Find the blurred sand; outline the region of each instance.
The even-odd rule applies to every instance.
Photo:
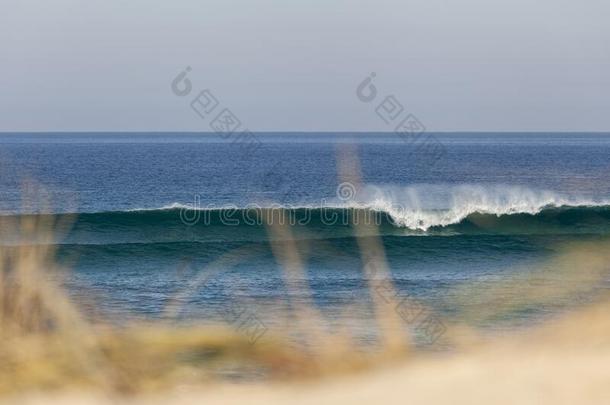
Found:
[[[610,318],[607,305],[600,305],[548,325],[527,335],[507,337],[486,343],[472,343],[458,353],[449,355],[424,356],[405,363],[354,375],[297,383],[276,383],[264,385],[231,384],[213,385],[149,397],[125,398],[120,399],[78,394],[46,395],[15,398],[13,403],[37,404],[48,403],[52,400],[68,404],[93,403],[176,404],[303,404],[307,403],[328,404],[403,404],[407,403],[460,404],[610,404]]]

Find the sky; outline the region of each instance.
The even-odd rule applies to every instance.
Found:
[[[253,131],[393,131],[397,123],[380,117],[379,106],[390,96],[401,105],[399,118],[410,113],[429,131],[610,131],[610,3],[606,0],[373,0],[187,0],[165,1],[139,0],[0,0],[0,131],[211,131],[212,114],[201,117],[191,107],[191,103],[206,88],[218,102],[218,110],[228,108],[244,127]],[[191,92],[179,97],[172,89],[172,81],[188,66]],[[356,95],[358,86],[374,72],[375,100],[364,101]]]

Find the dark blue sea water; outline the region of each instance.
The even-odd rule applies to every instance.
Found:
[[[408,297],[447,323],[464,322],[475,324],[528,323],[594,298],[609,282],[605,273],[592,280],[587,260],[575,263],[563,257],[584,242],[602,249],[610,233],[610,134],[434,134],[428,141],[405,139],[394,134],[294,133],[256,134],[256,143],[212,134],[111,134],[87,133],[13,134],[0,134],[0,212],[5,219],[40,213],[70,220],[71,228],[55,232],[59,260],[73,269],[65,282],[75,298],[93,302],[97,313],[115,320],[166,316],[169,307],[176,309],[171,315],[186,320],[222,319],[228,304],[238,301],[268,328],[278,319],[279,308],[309,295],[326,318],[335,319],[341,314],[365,318],[368,293],[358,229],[372,240],[380,240],[400,298]],[[272,207],[279,208],[298,249],[304,270],[298,294],[288,288],[276,249],[286,237],[265,225],[273,215]],[[3,245],[26,243],[17,230],[2,231]],[[552,297],[529,299],[538,286],[554,286]],[[370,222],[366,228],[353,226],[354,218],[364,215]],[[581,287],[578,273],[591,282]]]

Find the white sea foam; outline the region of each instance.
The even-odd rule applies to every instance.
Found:
[[[496,215],[525,214],[536,214],[545,208],[558,207],[599,206],[610,205],[610,200],[594,200],[565,195],[545,190],[535,190],[518,186],[446,185],[442,186],[413,186],[404,188],[368,186],[359,192],[353,201],[346,202],[346,206],[370,209],[387,213],[393,220],[396,225],[416,230],[425,230],[437,226],[446,226],[460,222],[468,216],[475,213]]]
[[[561,207],[579,207],[610,206],[610,199],[590,199],[577,196],[570,196],[547,190],[536,190],[521,186],[499,185],[416,185],[404,187],[380,186],[368,185],[357,191],[353,197],[347,200],[338,198],[323,199],[316,203],[302,205],[258,204],[253,203],[241,207],[233,204],[218,206],[212,205],[173,203],[159,208],[135,209],[129,211],[184,210],[227,210],[284,208],[289,209],[326,209],[337,208],[365,209],[386,213],[396,226],[425,231],[432,227],[442,227],[458,223],[470,215],[476,213],[500,216],[515,214],[537,214],[546,208]]]

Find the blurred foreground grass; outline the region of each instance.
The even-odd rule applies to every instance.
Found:
[[[124,394],[133,394],[237,378],[241,375],[259,375],[267,379],[285,379],[309,377],[361,369],[382,358],[395,357],[399,351],[378,351],[373,354],[355,351],[351,343],[339,336],[316,336],[316,348],[296,347],[288,337],[266,335],[255,344],[246,336],[223,326],[176,325],[162,320],[146,324],[134,322],[119,326],[88,319],[60,286],[60,275],[68,270],[58,267],[54,256],[52,231],[67,225],[58,223],[50,216],[28,216],[19,223],[4,217],[0,225],[3,233],[19,234],[19,243],[0,246],[0,395],[42,390],[91,389]],[[309,312],[307,321],[315,323],[315,315]],[[296,265],[294,260],[284,263],[288,269]],[[297,248],[288,246],[289,257]],[[304,313],[311,309],[300,307],[299,312]]]
[[[134,323],[118,326],[87,318],[51,274],[60,274],[67,270],[58,268],[49,230],[65,227],[49,216],[30,216],[18,223],[4,218],[0,224],[3,233],[19,233],[21,242],[0,247],[0,397],[36,392],[83,392],[138,397],[155,394],[163,396],[180,388],[215,391],[218,387],[243,375],[258,375],[263,377],[253,383],[274,384],[278,382],[312,381],[312,377],[348,375],[380,365],[398,367],[397,375],[372,386],[380,400],[399,403],[405,390],[414,398],[444,402],[421,389],[431,384],[453,389],[492,390],[480,403],[493,397],[493,391],[523,389],[524,395],[541,385],[549,384],[552,395],[572,386],[570,367],[580,370],[587,379],[577,387],[595,390],[596,399],[610,393],[610,367],[599,366],[610,359],[610,321],[607,299],[590,309],[582,309],[561,322],[530,331],[525,337],[486,342],[468,328],[451,325],[447,335],[459,350],[450,354],[413,356],[414,350],[394,310],[394,304],[377,293],[382,286],[387,291],[387,284],[378,284],[372,276],[388,270],[381,243],[362,237],[362,254],[379,261],[373,263],[369,260],[364,270],[376,306],[375,317],[381,331],[380,346],[373,351],[362,350],[348,334],[320,332],[321,317],[312,305],[294,307],[293,326],[311,346],[296,346],[288,336],[268,333],[254,344],[244,335],[222,326],[177,325],[162,321],[146,324]],[[475,319],[488,318],[526,306],[536,305],[585,292],[593,284],[607,282],[610,256],[607,242],[600,241],[569,247],[549,264],[558,282],[541,288],[534,273],[525,280],[514,280],[483,291],[460,290],[458,296],[470,302],[474,296],[483,297],[480,303],[471,303],[469,317]],[[285,272],[284,277],[289,288],[300,289],[304,263],[287,227],[271,228],[281,242],[272,247]],[[369,385],[368,379],[340,388],[341,394],[312,393],[317,402],[338,396],[347,400]],[[496,289],[519,289],[523,293],[518,301],[502,303],[493,299]],[[259,402],[292,402],[267,389],[255,393]],[[224,399],[237,403],[249,399],[238,390]],[[518,387],[505,384],[511,373],[521,373]],[[474,380],[464,379],[464,371],[489,384],[482,389]],[[490,376],[499,370],[503,373],[500,380]],[[607,379],[607,387],[594,388]],[[455,387],[456,381],[463,381],[464,387]],[[360,398],[375,399],[363,393]]]

